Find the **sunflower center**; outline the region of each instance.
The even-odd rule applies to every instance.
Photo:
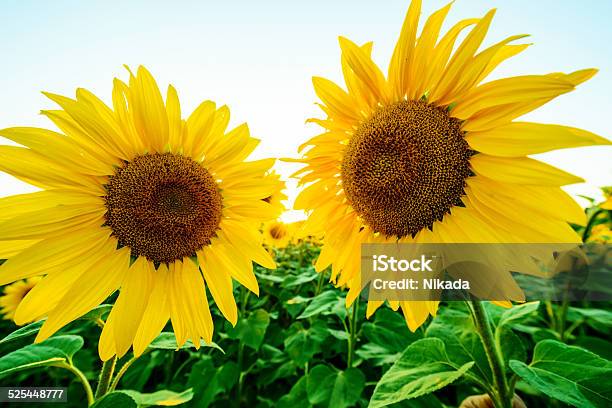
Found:
[[[133,256],[141,255],[156,263],[168,263],[191,255],[209,243],[219,225],[221,219],[222,199],[216,183],[211,174],[203,167],[191,159],[180,155],[155,153],[138,156],[120,168],[109,179],[105,199],[106,209],[106,224],[110,226],[120,245],[130,247]]]
[[[276,239],[280,239],[284,237],[286,235],[286,231],[283,225],[278,224],[280,225],[275,225],[270,228],[269,232],[272,238]]]
[[[436,220],[441,220],[453,206],[462,205],[461,197],[464,193],[465,179],[471,174],[469,160],[471,152],[460,128],[460,121],[449,116],[445,110],[419,101],[403,101],[379,109],[355,131],[346,148],[341,167],[341,175],[345,193],[350,203],[367,225],[375,231],[390,236],[404,237],[413,236],[423,228],[431,227]]]

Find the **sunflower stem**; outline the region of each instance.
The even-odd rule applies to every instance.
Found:
[[[358,306],[358,299],[353,302],[351,317],[349,321],[349,330],[350,332],[348,342],[348,347],[347,368],[351,368],[353,364],[353,359],[355,349],[356,335],[357,330],[356,329],[357,324]]]
[[[63,368],[73,373],[77,378],[82,385],[85,391],[87,400],[87,407],[91,406],[94,402],[94,398],[92,388],[84,374],[84,373],[71,363],[65,362],[55,365],[58,367]]]
[[[112,381],[109,389],[109,393],[115,390],[120,380],[127,371],[129,368],[139,357],[133,356],[130,360],[126,361],[121,367]]]
[[[108,392],[111,381],[115,367],[116,363],[116,356],[114,356],[108,360],[104,362],[100,373],[99,380],[96,390],[95,395],[96,400],[104,396]]]
[[[512,395],[510,395],[508,384],[505,375],[505,365],[500,351],[496,345],[490,322],[482,302],[470,294],[469,308],[472,314],[475,326],[480,338],[492,372],[495,391],[495,395],[490,395],[497,408],[512,408]]]

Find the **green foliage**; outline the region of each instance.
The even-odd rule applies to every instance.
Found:
[[[114,392],[107,394],[92,405],[92,408],[137,408],[138,406],[136,402],[132,397],[127,394],[123,392]]]
[[[15,372],[44,366],[59,366],[70,362],[74,354],[83,347],[84,343],[82,337],[71,335],[64,335],[50,338],[43,342],[29,345],[0,357],[0,378],[5,377]]]
[[[152,350],[178,350],[179,348],[177,344],[175,335],[171,332],[162,332],[157,338],[152,341],[148,348]],[[223,349],[213,342],[213,343],[208,344],[201,340],[200,347],[211,347],[223,352]],[[179,349],[195,348],[195,345],[188,339]]]
[[[225,320],[209,298],[215,326],[214,344],[202,343],[198,351],[190,341],[178,349],[170,323],[142,355],[133,362],[131,352],[117,362],[117,370],[128,367],[112,392],[96,402],[95,407],[140,407],[176,404],[187,407],[224,407],[251,406],[259,408],[377,407],[446,408],[459,406],[462,400],[471,395],[486,393],[494,389],[494,375],[468,309],[463,302],[449,302],[441,305],[435,318],[428,321],[414,333],[408,330],[403,315],[383,305],[369,320],[365,318],[365,302],[360,301],[355,325],[351,320],[352,310],[346,310],[346,290],[334,288],[329,282],[329,270],[318,275],[312,267],[320,248],[311,244],[292,245],[274,254],[279,268],[273,271],[254,265],[260,286],[260,297],[255,296],[237,285],[234,294],[241,310],[235,328]],[[566,311],[563,344],[558,324],[563,305],[534,302],[515,306],[509,309],[487,304],[486,310],[493,326],[494,338],[504,363],[506,380],[529,406],[554,406],[554,400],[583,407],[610,406],[612,344],[609,337],[612,324],[610,304],[570,304]],[[111,307],[103,304],[41,344],[31,344],[43,321],[18,328],[8,321],[0,321],[0,386],[69,386],[69,406],[82,407],[86,397],[80,381],[66,366],[77,367],[95,387],[100,366],[97,355],[101,319],[105,319]],[[349,364],[349,347],[353,356]],[[45,367],[58,365],[64,369]]]
[[[443,341],[437,338],[426,338],[417,341],[408,346],[397,362],[386,372],[378,383],[369,404],[370,408],[382,407],[405,400],[419,397],[445,387],[458,379],[473,367],[474,361],[468,362],[460,366],[453,363],[449,358]]]
[[[529,366],[517,360],[510,361],[510,368],[530,385],[547,395],[577,407],[603,407],[612,406],[612,363],[592,353],[578,347],[570,346],[554,340],[545,340],[536,345],[533,358]]]

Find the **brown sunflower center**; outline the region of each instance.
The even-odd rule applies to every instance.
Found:
[[[274,225],[270,228],[269,232],[271,237],[275,239],[279,239],[283,238],[286,234],[286,230],[283,225],[277,224],[279,225]]]
[[[346,148],[341,168],[341,174],[344,190],[349,201],[367,225],[376,232],[399,237],[413,236],[423,228],[431,227],[436,220],[441,220],[453,206],[462,205],[461,197],[464,193],[465,179],[471,174],[469,160],[471,152],[460,128],[460,121],[449,116],[445,110],[419,101],[403,101],[379,109],[355,131]]]
[[[138,156],[120,168],[109,179],[105,199],[106,209],[106,223],[122,245],[130,248],[133,256],[141,255],[156,263],[168,263],[191,255],[209,243],[219,225],[222,207],[222,198],[215,181],[208,171],[190,158],[168,153],[162,154],[157,153]]]

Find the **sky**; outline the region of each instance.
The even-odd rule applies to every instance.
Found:
[[[110,103],[113,77],[128,78],[123,63],[133,67],[143,64],[154,74],[163,90],[170,82],[177,88],[184,113],[188,112],[207,99],[229,106],[232,114],[230,126],[247,122],[254,137],[262,140],[253,157],[295,157],[297,146],[323,130],[305,121],[308,117],[321,117],[311,82],[311,76],[322,76],[341,83],[340,56],[337,37],[343,35],[359,43],[374,40],[373,58],[385,72],[409,2],[405,0],[213,1],[57,1],[5,0],[0,5],[2,20],[0,27],[0,128],[15,126],[53,127],[38,111],[56,107],[40,93],[44,90],[73,97],[76,87],[85,87]],[[572,92],[525,116],[524,120],[568,125],[586,129],[606,137],[611,138],[612,89],[612,28],[608,20],[612,12],[612,2],[607,0],[580,2],[565,0],[456,0],[447,19],[445,29],[461,18],[482,16],[488,9],[496,7],[498,11],[484,45],[489,45],[513,34],[532,34],[526,41],[535,44],[502,66],[490,78],[565,71],[594,67],[601,69],[597,76]],[[550,152],[535,157],[583,177],[586,183],[569,186],[566,190],[574,195],[600,196],[598,187],[612,183],[612,149],[608,147],[587,147]],[[0,197],[35,189],[5,174],[0,174]],[[433,11],[445,5],[444,1],[424,0],[422,22]],[[296,168],[281,163],[277,169],[285,178]],[[295,196],[296,182],[289,182],[289,196]]]

